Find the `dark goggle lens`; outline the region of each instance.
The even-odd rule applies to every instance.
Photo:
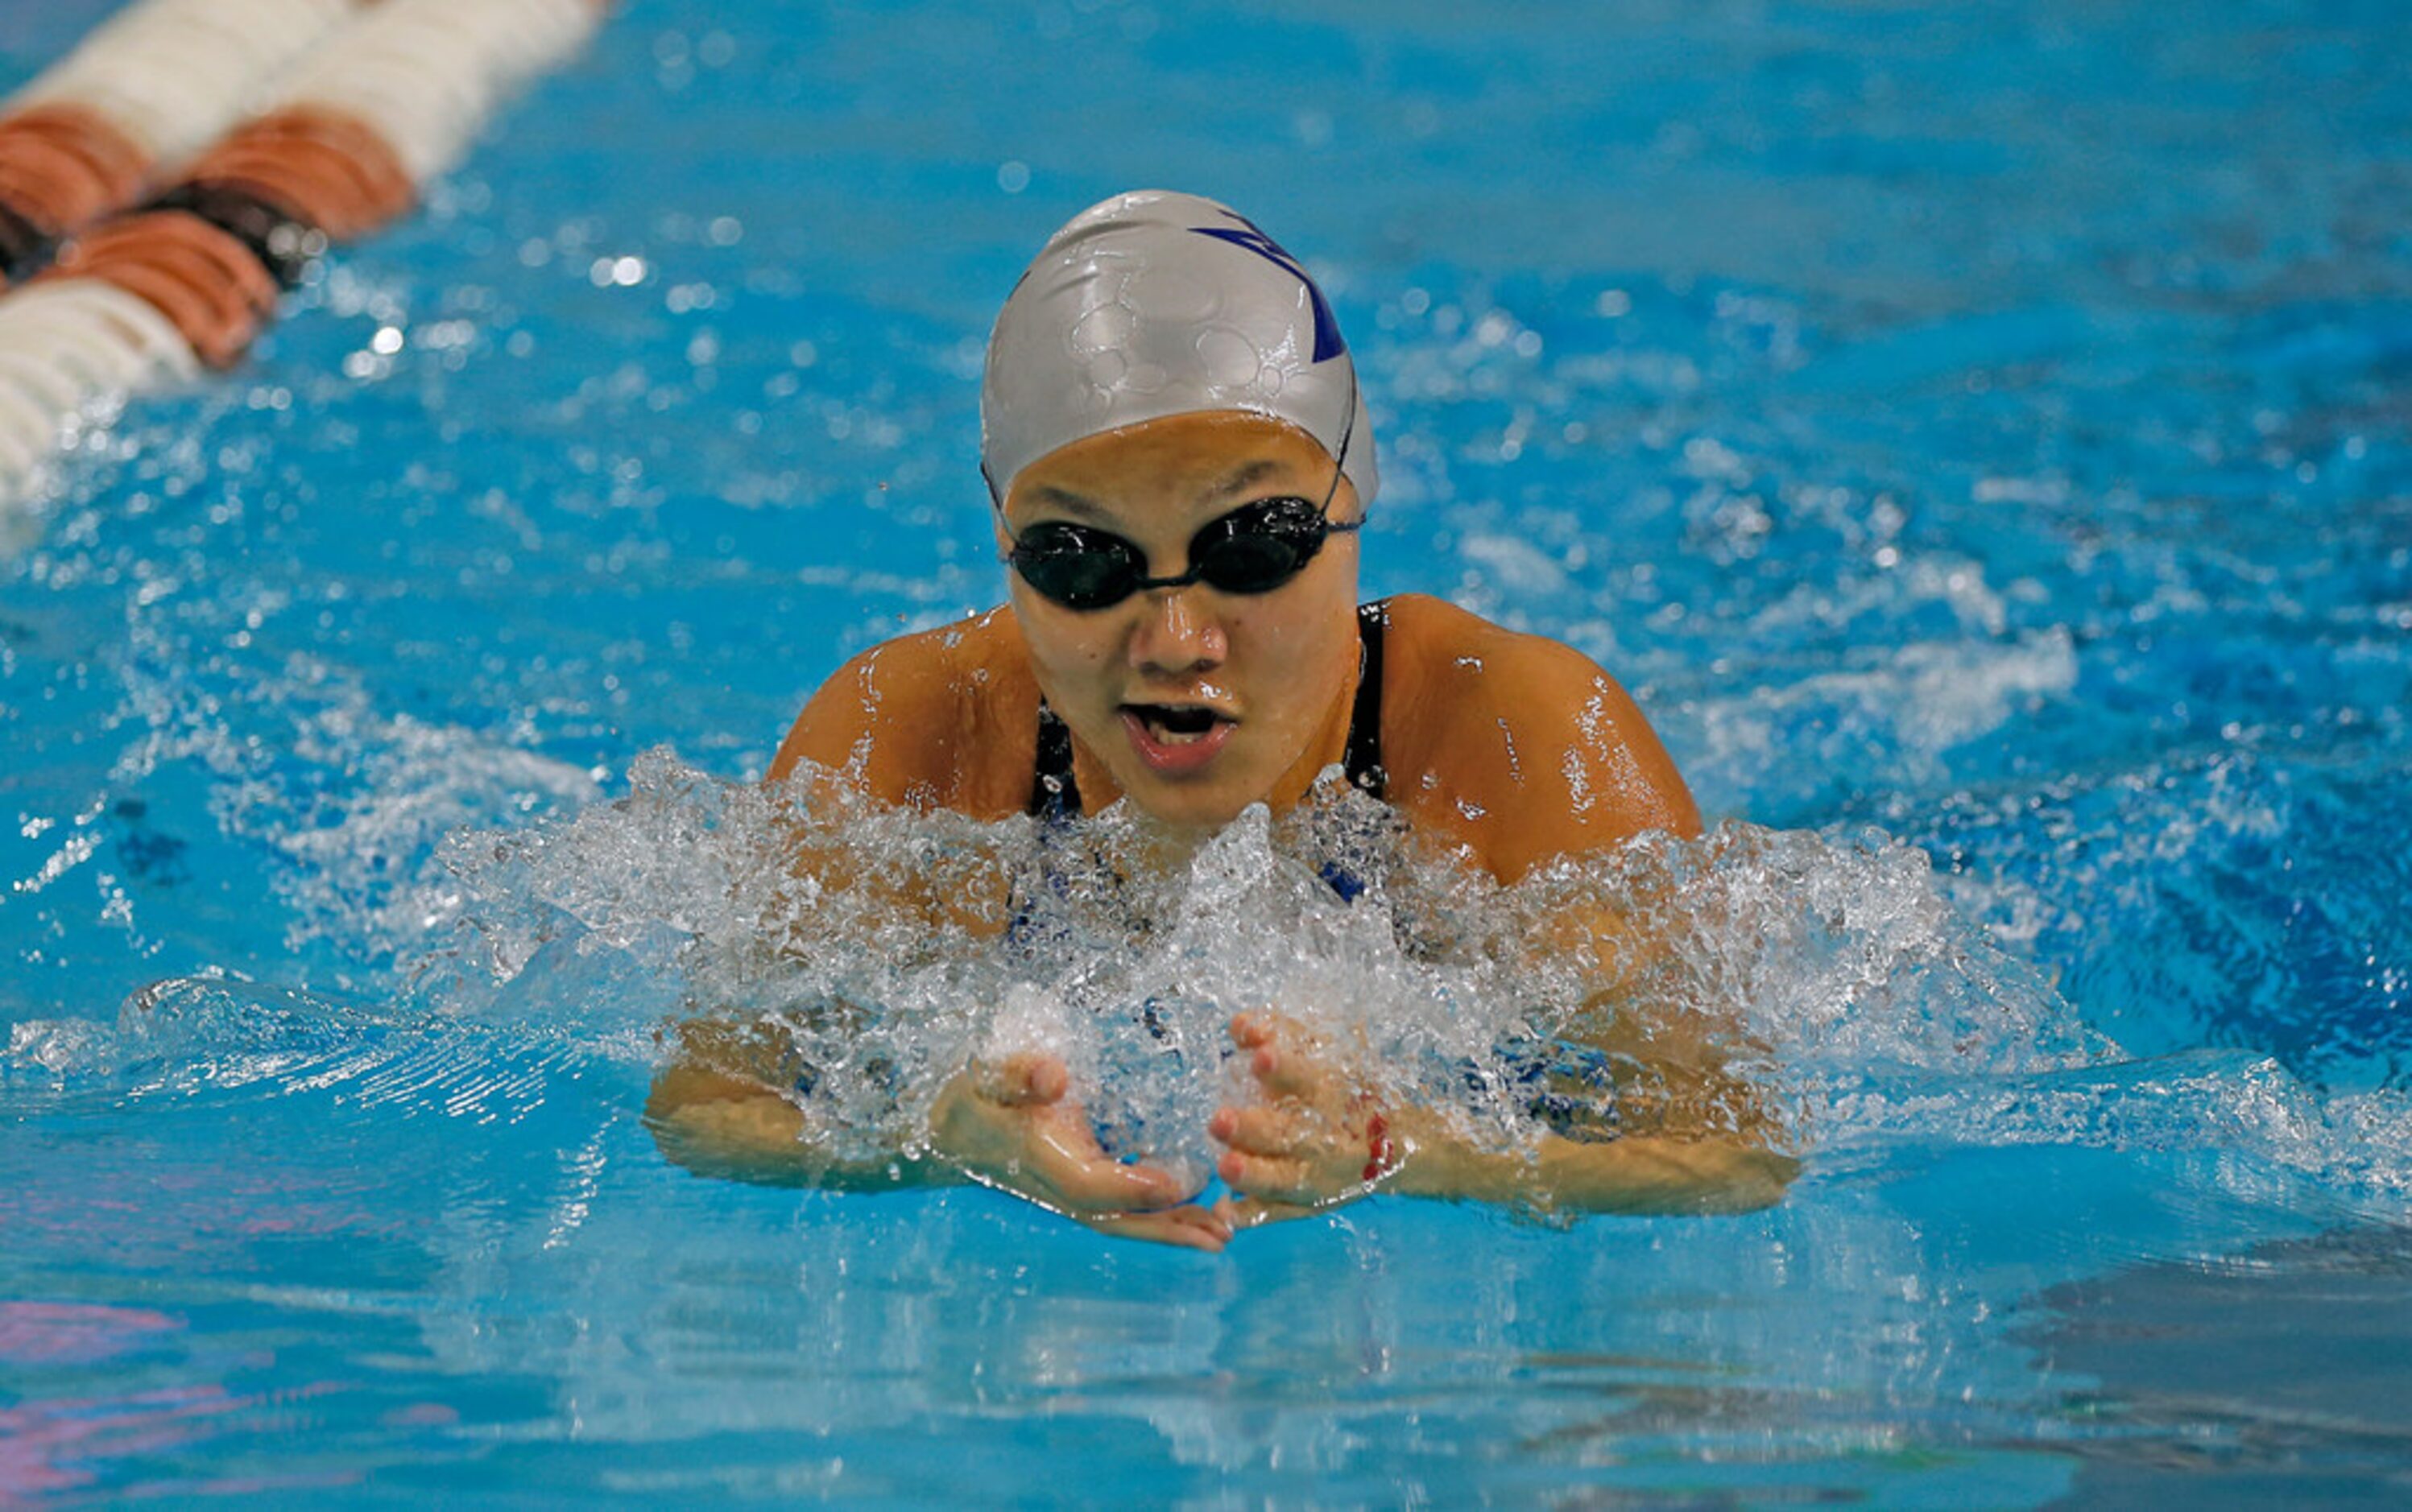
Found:
[[[1112,536],[1067,525],[1044,522],[1023,533],[1008,558],[1024,580],[1042,595],[1072,609],[1102,609],[1127,596],[1144,578],[1143,565],[1131,545]]]
[[[1287,513],[1243,518],[1254,511],[1243,511],[1210,524],[1190,545],[1192,574],[1218,591],[1246,595],[1272,591],[1302,570],[1320,548],[1325,531],[1311,510],[1302,519]]]
[[[1144,588],[1179,586],[1199,580],[1220,592],[1251,595],[1272,591],[1302,571],[1318,551],[1327,534],[1357,527],[1331,525],[1313,505],[1302,498],[1282,498],[1248,506],[1207,524],[1189,542],[1190,571],[1177,578],[1149,579],[1143,556],[1134,545],[1108,533],[1058,521],[1041,522],[1022,533],[1008,557],[1020,575],[1038,594],[1069,609],[1093,609],[1108,607]]]

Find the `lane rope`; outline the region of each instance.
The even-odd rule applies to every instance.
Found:
[[[37,497],[62,444],[91,416],[131,395],[234,366],[276,314],[279,300],[332,244],[360,240],[412,212],[429,182],[452,167],[504,96],[577,51],[592,36],[610,0],[140,0],[96,29],[66,57],[0,105],[0,286],[20,285],[0,297],[0,509]]]

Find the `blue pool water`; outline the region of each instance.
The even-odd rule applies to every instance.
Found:
[[[2412,24],[2394,5],[1570,5],[1186,7],[1126,3],[747,7],[631,0],[591,52],[513,108],[417,220],[336,259],[242,372],[133,408],[81,438],[54,492],[0,526],[0,1503],[135,1493],[663,1501],[707,1492],[873,1500],[1978,1505],[2400,1501],[2412,1492]],[[993,307],[1047,229],[1108,191],[1156,183],[1229,198],[1310,260],[1367,373],[1387,486],[1366,542],[1368,592],[1433,592],[1583,647],[1635,688],[1722,831],[1703,849],[1645,859],[1683,878],[1682,958],[1770,1038],[1811,1148],[1785,1205],[1750,1218],[1530,1224],[1493,1211],[1378,1199],[1201,1257],[1114,1244],[979,1190],[845,1196],[702,1181],[663,1162],[637,1119],[662,1022],[699,997],[739,1001],[747,793],[805,694],[849,652],[995,599],[976,471],[976,363]],[[1237,884],[1194,904],[1277,981],[1304,948],[1272,901]],[[79,2],[0,21],[0,83],[29,76],[106,8]]]

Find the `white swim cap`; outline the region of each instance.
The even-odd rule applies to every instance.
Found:
[[[1362,502],[1370,503],[1377,487],[1375,450],[1351,359],[1328,302],[1296,259],[1239,213],[1209,198],[1165,191],[1140,191],[1115,197],[1080,213],[1052,236],[1008,297],[989,341],[981,404],[983,471],[1000,505],[1022,468],[1056,448],[1098,433],[1172,415],[1216,410],[1250,411],[1287,422],[1312,436],[1338,460]]]

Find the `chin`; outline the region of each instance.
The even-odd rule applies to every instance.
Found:
[[[1217,829],[1230,823],[1249,807],[1265,800],[1261,794],[1234,794],[1221,785],[1191,787],[1169,785],[1151,785],[1146,790],[1125,789],[1141,811],[1157,823],[1184,829]]]

